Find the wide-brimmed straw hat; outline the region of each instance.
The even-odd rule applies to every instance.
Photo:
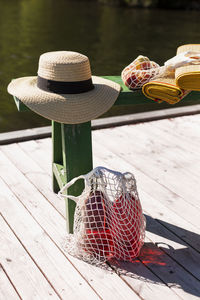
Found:
[[[62,123],[71,124],[83,123],[98,117],[107,111],[113,105],[117,98],[120,91],[120,85],[112,81],[91,75],[90,63],[88,57],[77,52],[65,51],[57,51],[53,52],[48,52],[41,55],[39,61],[38,76],[24,77],[12,80],[8,86],[8,92],[22,101],[30,109],[46,118],[52,120]]]

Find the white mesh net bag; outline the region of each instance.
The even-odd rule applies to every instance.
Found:
[[[161,72],[160,67],[158,64],[153,61],[150,61],[149,58],[141,55],[139,55],[136,59],[123,69],[121,76],[124,83],[128,88],[132,90],[141,88],[143,85],[151,80]]]
[[[142,211],[141,205],[137,191],[136,182],[133,174],[116,172],[103,167],[97,167],[88,174],[79,176],[68,183],[65,186],[59,193],[60,197],[69,198],[77,203],[74,218],[74,233],[70,235],[67,241],[66,246],[68,253],[88,262],[97,264],[107,261],[113,257],[119,260],[130,261],[137,257],[144,242],[145,230],[146,223]],[[85,184],[85,188],[83,192],[80,196],[76,197],[65,194],[66,189],[80,179],[84,179]]]

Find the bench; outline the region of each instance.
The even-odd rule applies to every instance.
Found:
[[[53,150],[52,165],[52,177],[53,191],[56,193],[69,181],[73,178],[87,173],[93,168],[92,155],[91,121],[86,123],[78,124],[63,124],[53,121],[52,122],[52,146]],[[119,108],[130,106],[131,110],[136,112],[147,111],[172,107],[171,105],[164,103],[159,104],[144,97],[141,90],[134,91],[130,91],[123,83],[120,76],[101,76],[114,81],[120,84],[122,89],[115,103],[109,112],[113,115],[117,114],[116,108],[121,107]],[[66,202],[66,209],[67,231],[72,234],[73,231],[73,224],[75,204],[72,200],[68,199]],[[199,92],[192,92],[181,101],[175,105],[173,107],[196,104],[200,101]],[[83,189],[83,182],[80,180],[70,187],[68,193],[75,196],[80,195]],[[15,102],[18,109],[21,112],[30,110],[20,100],[14,97]]]

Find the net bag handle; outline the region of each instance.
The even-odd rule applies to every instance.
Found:
[[[90,185],[90,181],[89,179],[93,176],[95,176],[101,179],[103,185],[106,186],[106,182],[104,182],[102,174],[102,171],[106,171],[113,174],[118,176],[120,178],[122,191],[125,192],[126,192],[126,188],[124,183],[125,177],[125,176],[129,175],[134,181],[134,185],[136,185],[135,178],[132,173],[129,172],[123,173],[111,170],[105,167],[100,166],[93,169],[93,170],[88,173],[74,178],[65,185],[58,193],[59,198],[63,199],[67,199],[68,198],[72,200],[76,203],[79,201],[80,197],[80,195],[78,196],[69,195],[66,193],[64,193],[67,189],[73,185],[77,180],[82,179],[84,180],[85,189],[84,192],[85,193],[91,189]]]
[[[65,194],[63,193],[78,180],[81,179],[83,179],[85,183],[85,188],[86,186],[86,175],[81,175],[79,176],[74,178],[70,181],[58,192],[58,196],[62,199],[64,199],[68,198],[72,200],[76,203],[77,203],[80,197],[81,196],[76,196]]]
[[[64,199],[68,198],[72,200],[76,203],[79,201],[80,197],[80,195],[78,196],[69,195],[65,193],[64,195],[64,193],[67,189],[73,185],[77,180],[82,179],[84,180],[85,189],[85,193],[88,189],[89,191],[89,178],[95,174],[99,176],[100,178],[100,173],[102,169],[104,169],[109,170],[103,167],[97,167],[93,169],[93,170],[86,174],[82,175],[79,176],[72,179],[72,180],[65,184],[65,185],[58,193],[59,198]]]

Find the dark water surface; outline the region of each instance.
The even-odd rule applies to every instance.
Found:
[[[7,92],[7,86],[12,78],[37,75],[38,61],[40,54],[48,51],[61,50],[69,50],[79,52],[89,56],[93,75],[120,75],[122,69],[140,54],[146,55],[160,64],[176,54],[176,49],[179,45],[187,43],[200,43],[200,11],[155,10],[119,8],[101,5],[93,1],[59,0],[0,0],[0,132],[36,127],[51,124],[47,120],[32,113],[18,113],[12,98]]]

